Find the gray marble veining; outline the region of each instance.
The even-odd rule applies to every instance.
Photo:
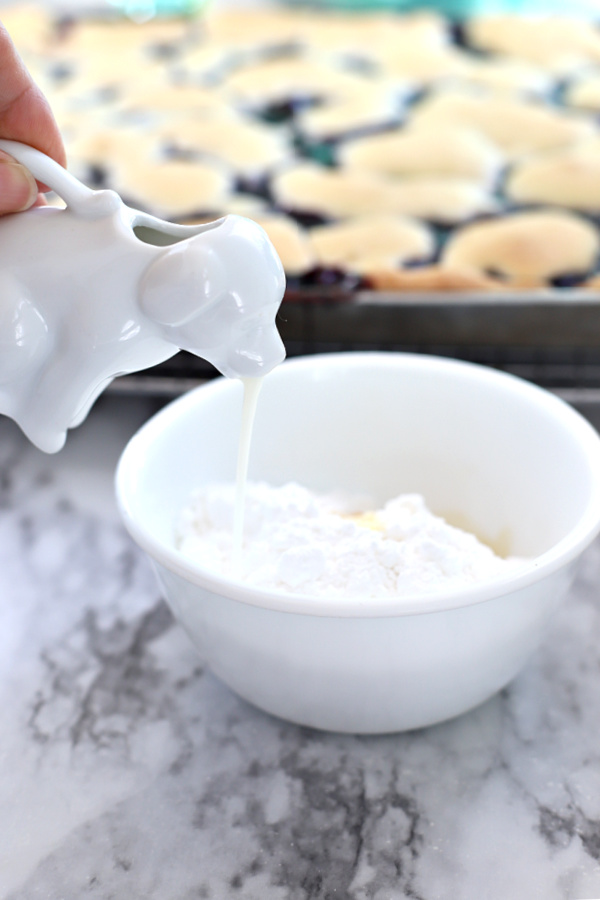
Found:
[[[49,458],[30,448],[11,422],[0,421],[0,899],[5,900],[348,900],[587,900],[600,897],[600,543],[586,553],[575,585],[532,662],[502,694],[466,716],[421,732],[373,738],[327,735],[286,724],[250,707],[214,679],[164,605],[149,565],[120,526],[112,492],[113,466],[128,436],[151,411],[147,401],[105,397],[59,455]]]

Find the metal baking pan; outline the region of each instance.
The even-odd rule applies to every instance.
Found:
[[[358,291],[353,293],[305,289],[287,294],[278,319],[283,340],[372,344],[382,347],[404,344],[466,347],[477,345],[501,347],[600,347],[600,295],[579,290],[541,291],[529,294],[406,294]]]
[[[393,294],[366,291],[350,292],[333,288],[288,290],[278,316],[278,327],[290,356],[321,352],[364,350],[407,351],[449,356],[503,369],[561,393],[572,402],[600,402],[600,295],[573,289],[552,290],[523,294]],[[117,379],[112,390],[161,396],[174,396],[214,376],[216,372],[208,363],[187,353],[181,353],[166,362],[138,374]]]

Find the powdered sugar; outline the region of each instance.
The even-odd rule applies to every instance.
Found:
[[[369,512],[365,499],[331,494],[321,496],[293,482],[280,487],[251,482],[247,484],[243,549],[236,576],[256,587],[324,597],[339,596],[377,597],[419,592],[425,593],[489,580],[507,574],[525,561],[501,559],[473,535],[451,526],[428,510],[422,496],[415,494],[402,495],[390,501],[381,509]],[[227,575],[233,575],[232,557],[235,487],[231,485],[209,485],[196,492],[177,523],[176,542],[179,551],[200,565]]]

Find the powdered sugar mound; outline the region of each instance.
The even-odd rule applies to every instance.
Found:
[[[473,535],[451,526],[428,510],[421,495],[407,494],[391,500],[380,510],[365,512],[365,499],[330,494],[321,496],[295,483],[276,487],[261,483],[248,483],[246,495],[243,550],[235,575],[255,587],[326,597],[337,596],[379,597],[418,592],[425,593],[489,580],[506,574],[525,561],[502,559]],[[233,576],[232,544],[235,489],[233,485],[209,485],[195,492],[188,507],[182,513],[176,529],[176,543],[180,552],[200,565]]]

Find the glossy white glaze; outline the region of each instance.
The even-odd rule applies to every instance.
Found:
[[[264,375],[281,362],[286,354],[274,322],[286,284],[280,260],[262,227],[244,217],[230,216],[199,226],[174,225],[126,206],[114,191],[91,191],[52,160],[32,148],[10,141],[0,141],[0,147],[26,165],[38,180],[53,188],[67,204],[65,209],[37,208],[0,219],[0,412],[13,417],[33,443],[50,453],[63,447],[67,430],[81,423],[96,398],[114,377],[156,365],[183,349],[210,361],[222,374],[233,377]]]

